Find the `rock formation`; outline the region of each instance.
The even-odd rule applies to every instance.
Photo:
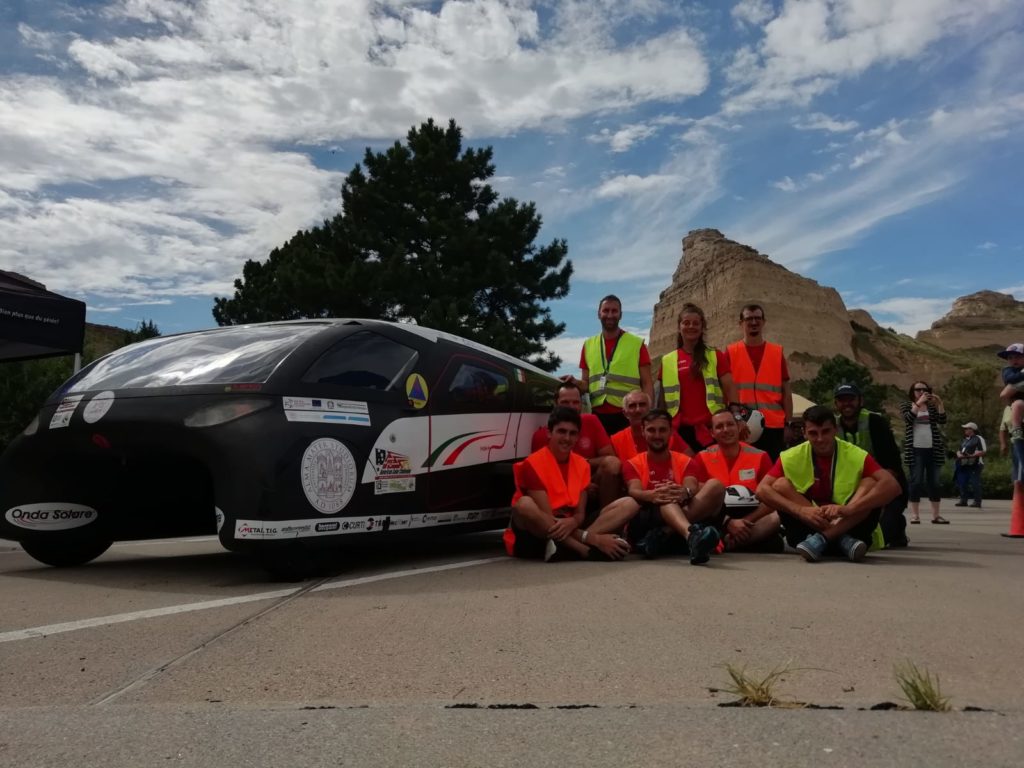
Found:
[[[749,247],[729,240],[716,229],[701,229],[690,232],[683,240],[683,254],[670,286],[662,292],[654,310],[649,347],[655,357],[675,348],[678,310],[689,301],[703,308],[709,322],[708,341],[715,346],[724,346],[741,337],[738,320],[741,306],[748,303],[762,304],[767,315],[766,338],[785,346],[793,380],[814,378],[821,363],[838,353],[867,366],[877,382],[905,387],[908,377],[917,376],[940,386],[965,363],[961,358],[933,345],[881,328],[865,310],[848,311],[837,291],[790,271]]]
[[[1024,342],[1024,302],[1016,301],[1011,295],[985,290],[956,299],[950,312],[932,324],[930,329],[918,333],[916,337],[919,341],[927,342],[948,350],[975,349],[997,350],[1015,342]]]

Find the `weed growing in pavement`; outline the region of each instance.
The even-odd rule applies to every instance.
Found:
[[[920,669],[908,660],[901,666],[894,667],[894,674],[905,698],[915,710],[943,712],[950,710],[949,697],[942,695],[938,674],[933,677],[926,668]]]
[[[776,689],[783,676],[795,670],[787,664],[773,669],[762,677],[747,673],[745,666],[741,667],[731,664],[725,664],[724,667],[732,681],[732,685],[721,690],[739,696],[738,705],[748,707],[770,707],[803,708],[805,703],[779,697]]]

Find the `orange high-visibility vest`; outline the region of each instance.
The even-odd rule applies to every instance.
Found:
[[[627,426],[626,428],[614,434],[610,438],[611,442],[616,455],[622,462],[627,462],[638,454],[635,440],[633,436],[631,427]]]
[[[648,452],[644,452],[638,454],[630,460],[630,464],[635,467],[640,477],[642,484],[642,489],[647,491],[650,479],[650,469],[648,459]],[[673,482],[681,485],[683,478],[686,466],[690,463],[690,458],[684,454],[673,451],[669,451],[671,458],[672,466]]]
[[[700,455],[710,477],[717,479],[727,486],[734,485],[742,485],[748,488],[752,493],[756,492],[760,478],[757,477],[757,470],[761,467],[762,456],[765,452],[741,442],[740,451],[731,469],[718,444],[711,446],[701,451]]]
[[[783,389],[782,372],[783,350],[781,345],[765,342],[765,351],[756,373],[745,344],[742,340],[728,346],[728,352],[731,364],[732,374],[739,402],[758,410],[763,414],[765,426],[769,428],[783,428],[785,424],[785,413],[783,403]]]
[[[553,512],[563,508],[575,509],[579,502],[581,494],[586,492],[591,473],[588,461],[575,453],[571,453],[569,460],[568,483],[563,476],[556,460],[549,448],[546,446],[514,465],[513,470],[516,486],[516,490],[511,502],[513,505],[524,495],[520,489],[521,465],[528,464],[537,474],[544,486]]]

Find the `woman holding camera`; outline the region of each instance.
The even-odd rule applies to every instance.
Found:
[[[940,514],[940,493],[938,475],[945,458],[945,443],[942,427],[948,419],[941,399],[926,382],[918,381],[913,384],[908,392],[908,400],[899,407],[905,423],[904,450],[904,461],[908,465],[910,478],[909,497],[912,524],[920,524],[919,509],[922,492],[926,492],[931,506],[933,524],[949,524]]]

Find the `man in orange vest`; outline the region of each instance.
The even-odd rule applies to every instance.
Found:
[[[738,420],[730,410],[723,409],[712,415],[711,430],[717,443],[698,453],[688,465],[685,475],[701,483],[716,479],[726,486],[726,504],[714,522],[723,538],[726,550],[783,551],[783,542],[779,535],[780,519],[776,512],[754,496],[759,483],[772,467],[772,462],[767,453],[740,441]]]
[[[766,320],[763,306],[756,304],[747,304],[740,310],[740,324],[744,337],[727,348],[737,400],[751,410],[756,409],[764,416],[764,429],[754,446],[766,451],[774,462],[785,447],[785,428],[793,413],[793,402],[788,367],[782,346],[764,341],[763,332]]]
[[[588,492],[599,504],[598,508],[602,508],[620,496],[621,483],[620,479],[621,463],[617,457],[608,435],[598,418],[592,414],[582,414],[582,399],[579,391],[573,384],[563,383],[556,392],[556,407],[568,407],[581,416],[581,426],[578,439],[575,444],[574,452],[588,461],[591,470],[592,482]],[[548,443],[550,436],[548,428],[540,427],[534,434],[531,441],[531,450],[538,450]]]
[[[631,390],[625,397],[622,411],[629,423],[627,427],[611,436],[611,443],[616,455],[623,465],[638,454],[647,451],[647,444],[644,435],[643,418],[650,410],[652,405],[650,397],[642,389]],[[692,456],[692,450],[674,430],[670,438],[669,449]]]
[[[548,443],[514,466],[516,490],[512,500],[513,509],[509,526],[504,533],[505,550],[511,557],[542,558],[546,561],[567,557],[586,558],[591,547],[582,541],[579,529],[583,522],[587,498],[586,489],[590,482],[590,467],[587,461],[573,451],[579,437],[581,420],[578,412],[566,407],[556,407],[548,419]]]
[[[648,449],[625,464],[623,476],[627,484],[629,496],[618,500],[603,509],[598,518],[583,534],[583,541],[607,553],[606,537],[628,523],[628,537],[645,557],[652,558],[672,551],[673,544],[686,542],[691,564],[705,564],[719,541],[717,530],[700,522],[711,519],[720,509],[726,491],[722,483],[713,479],[702,484],[684,476],[689,456],[669,450],[669,438],[673,430],[671,414],[661,409],[653,409],[644,418],[644,432]]]

